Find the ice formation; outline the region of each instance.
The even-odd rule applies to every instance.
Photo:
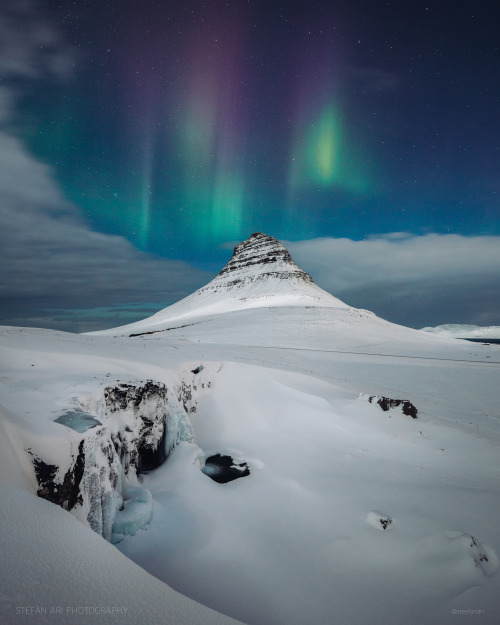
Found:
[[[137,486],[137,474],[157,468],[181,440],[193,441],[192,427],[182,405],[175,401],[168,402],[166,384],[151,380],[144,382],[118,382],[103,389],[102,400],[78,399],[81,406],[93,406],[99,414],[92,415],[82,410],[68,410],[54,422],[70,428],[69,437],[70,443],[62,462],[52,457],[50,449],[38,450],[35,442],[29,449],[38,483],[37,494],[86,520],[91,528],[108,540],[118,540],[121,535],[130,534],[148,524],[152,514],[152,500],[149,492]]]
[[[151,493],[148,489],[139,487],[133,487],[129,486],[126,490],[124,497],[123,504],[116,514],[113,524],[111,542],[118,543],[126,535],[134,536],[138,530],[146,528],[150,523],[153,511],[153,501]]]

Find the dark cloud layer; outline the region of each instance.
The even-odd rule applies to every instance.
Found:
[[[135,249],[130,243],[121,237],[94,232],[88,228],[81,218],[78,209],[64,199],[52,178],[50,170],[27,153],[19,140],[0,132],[0,187],[3,193],[0,214],[0,244],[3,270],[0,274],[0,285],[2,316],[2,323],[54,326],[50,314],[44,322],[40,309],[56,308],[65,309],[77,309],[116,305],[127,301],[172,303],[202,285],[211,275],[192,268],[187,263],[152,257]],[[104,318],[85,321],[75,313],[74,321],[77,328],[89,329],[99,320],[101,327],[108,325]]]
[[[318,284],[351,305],[371,310],[380,316],[394,322],[415,327],[431,326],[447,323],[470,323],[480,325],[500,325],[500,236],[467,237],[456,235],[439,235],[413,236],[403,233],[395,233],[362,241],[328,238],[286,243],[296,262],[313,276]]]

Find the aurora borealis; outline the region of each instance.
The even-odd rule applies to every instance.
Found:
[[[46,165],[65,202],[70,202],[87,231],[124,238],[138,253],[189,264],[193,271],[216,272],[226,260],[231,245],[260,230],[292,243],[328,237],[359,242],[397,232],[412,237],[457,235],[463,237],[500,235],[500,154],[498,65],[499,57],[495,24],[489,3],[403,3],[352,1],[166,1],[28,0],[20,6],[9,0],[0,19],[7,37],[0,72],[4,91],[15,103],[4,116],[4,130],[18,139],[33,159]]]

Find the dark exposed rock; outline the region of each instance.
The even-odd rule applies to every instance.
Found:
[[[215,278],[237,273],[242,269],[262,267],[279,263],[280,271],[258,272],[259,279],[272,276],[284,279],[292,277],[307,283],[313,283],[312,279],[308,274],[297,267],[285,247],[273,237],[259,232],[252,234],[249,238],[235,247],[232,258],[219,273]],[[237,286],[245,281],[238,277],[234,281],[225,282],[226,286]]]
[[[366,522],[370,525],[375,529],[385,531],[392,528],[393,519],[388,515],[375,510],[369,512],[366,518]]]
[[[179,326],[171,327],[160,330],[151,331],[147,331],[138,333],[133,333],[129,335],[129,338],[139,337],[142,336],[149,335],[166,332],[172,330],[179,329],[195,325],[194,323],[188,323],[190,324],[186,324]]]
[[[165,458],[166,419],[167,409],[166,388],[164,384],[149,380],[141,385],[123,384],[106,387],[104,393],[107,414],[111,416],[121,412],[128,413],[125,419],[128,423],[128,427],[112,431],[112,440],[124,470],[127,476],[131,468],[137,473],[154,469],[162,464]]]
[[[105,387],[104,394],[106,405],[110,412],[127,409],[131,404],[137,408],[143,403],[153,397],[160,396],[164,400],[166,396],[166,389],[164,384],[149,380],[140,386],[122,383],[113,387]]]
[[[142,336],[155,334],[164,332],[162,331],[164,330],[158,330],[154,331],[149,331],[138,333],[133,333],[129,335],[129,338],[132,338]]]
[[[417,418],[418,411],[416,407],[408,400],[402,399],[394,399],[386,397],[376,396],[371,396],[368,401],[373,404],[374,400],[384,412],[394,408],[401,407],[402,413],[415,419]]]
[[[209,476],[213,480],[219,483],[226,483],[242,477],[250,475],[250,471],[247,463],[235,461],[230,455],[216,454],[206,458],[205,464],[202,468],[203,473]]]
[[[38,484],[37,495],[54,503],[66,510],[72,510],[77,503],[82,503],[82,496],[80,490],[80,484],[84,473],[85,465],[84,440],[82,440],[78,448],[78,454],[71,467],[67,470],[62,479],[56,477],[60,467],[45,462],[40,458],[36,456],[32,459]]]
[[[166,457],[165,450],[166,428],[165,423],[164,425],[161,436],[155,443],[150,443],[147,436],[142,436],[139,441],[138,450],[138,464],[137,469],[138,473],[152,470],[160,466],[164,462]],[[145,427],[143,431],[154,428],[154,423],[144,420]]]

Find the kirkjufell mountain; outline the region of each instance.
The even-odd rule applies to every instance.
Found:
[[[422,354],[435,347],[436,337],[382,319],[370,311],[350,306],[319,287],[309,275],[294,263],[287,249],[275,237],[257,231],[235,247],[231,259],[210,282],[185,298],[145,319],[119,327],[88,333],[94,335],[141,337],[151,334],[167,333],[169,338],[193,341],[242,344],[246,342],[272,345],[276,342],[291,347],[307,346],[316,349],[334,349],[363,350],[374,342],[398,342],[395,351],[406,350],[409,343],[415,351],[415,340]]]
[[[433,345],[433,339],[427,334],[388,322],[369,311],[352,307],[316,285],[312,277],[296,265],[286,248],[274,237],[258,232],[236,246],[230,260],[210,282],[187,297],[146,319],[119,327],[88,334],[135,337],[166,332],[171,339],[205,340],[241,343],[251,337],[253,343],[258,336],[264,343],[272,343],[278,338],[282,345],[296,346],[302,344],[317,348],[341,349],[356,349],[372,342],[375,335],[378,340],[399,340],[402,344],[407,341]]]
[[[273,237],[259,232],[253,234],[246,240],[235,247],[232,258],[210,283],[196,292],[197,296],[210,293],[224,294],[235,300],[243,303],[241,307],[254,307],[272,305],[304,305],[311,304],[323,306],[345,307],[345,304],[316,285],[311,277],[297,266],[284,246]]]
[[[346,309],[350,307],[339,299],[317,286],[311,277],[295,264],[286,248],[275,237],[259,232],[253,234],[246,240],[235,247],[232,257],[212,281],[180,301],[164,309],[145,320],[123,326],[119,329],[129,331],[142,330],[147,326],[160,328],[168,323],[189,318],[218,314],[247,309],[273,307],[303,307],[308,306]]]

